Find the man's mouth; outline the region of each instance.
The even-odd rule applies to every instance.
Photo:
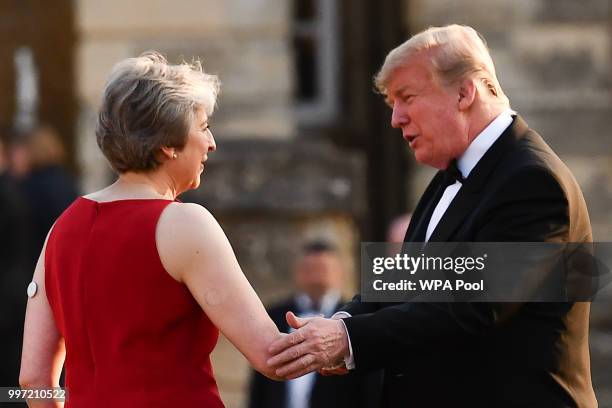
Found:
[[[411,148],[412,147],[416,138],[419,136],[417,135],[411,135],[406,134],[402,136],[409,144]]]

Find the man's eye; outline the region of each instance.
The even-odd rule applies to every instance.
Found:
[[[413,100],[415,96],[416,95],[409,94],[408,95],[404,95],[403,98],[403,99],[405,102],[409,102]]]

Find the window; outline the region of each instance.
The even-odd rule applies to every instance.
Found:
[[[338,88],[337,77],[338,66],[337,25],[337,16],[336,0],[293,0],[293,18],[294,28],[293,35],[295,84],[294,93],[298,120],[304,124],[326,124],[335,118],[338,108],[337,103]]]

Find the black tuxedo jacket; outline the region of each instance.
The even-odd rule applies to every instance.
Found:
[[[344,309],[354,316],[345,320],[353,349],[357,371],[384,368],[383,407],[596,407],[597,403],[592,389],[588,343],[589,303],[527,303],[523,304],[461,303],[364,303],[356,296]],[[581,191],[570,171],[540,137],[519,116],[483,156],[464,183],[430,237],[430,242],[590,242],[592,238],[589,217]],[[440,171],[429,185],[415,210],[406,238],[407,242],[423,242],[429,218],[422,216],[437,203],[432,200],[443,176]]]
[[[341,376],[322,376],[316,373],[316,379],[310,397],[310,408],[369,408],[376,407],[380,401],[382,388],[382,371],[373,372],[354,372]],[[273,381],[259,373],[254,371],[251,379],[249,401],[248,408],[292,408],[286,406],[287,390],[287,382]],[[292,298],[272,307],[268,311],[272,319],[281,332],[288,333],[290,329],[285,318],[286,311],[300,312],[292,296]],[[333,310],[338,310],[343,303],[339,302]]]

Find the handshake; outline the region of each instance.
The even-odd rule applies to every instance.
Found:
[[[285,334],[270,345],[268,351],[272,357],[267,360],[267,364],[275,369],[276,375],[285,379],[293,379],[316,370],[323,375],[341,375],[349,372],[344,362],[349,355],[349,342],[346,330],[342,321],[334,318],[329,319],[321,317],[298,318],[293,312],[286,312],[286,318],[288,325],[296,330],[289,334]]]

